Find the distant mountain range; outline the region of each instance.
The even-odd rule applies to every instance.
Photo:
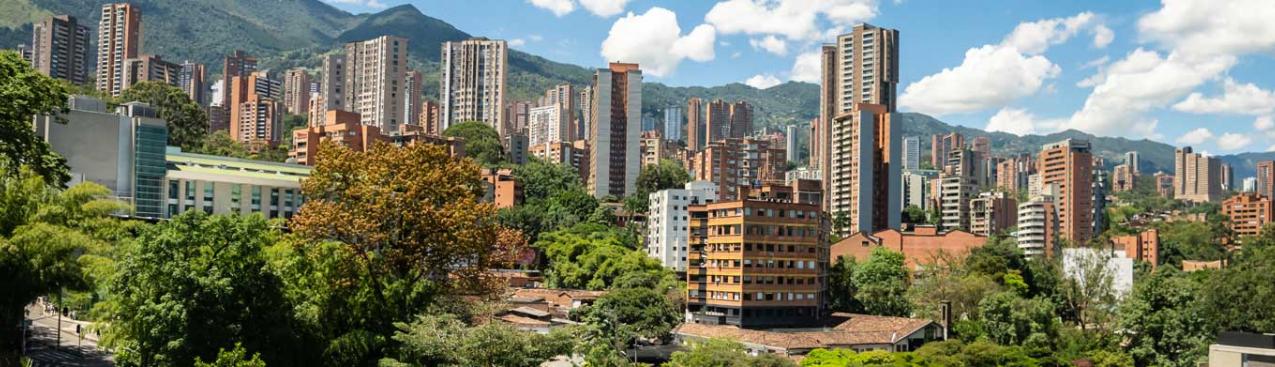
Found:
[[[159,54],[172,61],[192,60],[206,64],[212,74],[220,73],[223,56],[238,48],[260,58],[262,67],[277,70],[293,67],[318,67],[321,55],[338,49],[345,43],[389,34],[408,38],[412,66],[425,75],[425,96],[436,99],[440,47],[443,42],[467,39],[473,36],[445,22],[422,13],[412,5],[401,5],[370,14],[351,14],[316,0],[130,0],[142,9],[144,28],[144,53]],[[754,106],[756,125],[774,127],[806,122],[816,117],[819,101],[817,84],[790,82],[762,90],[738,83],[712,87],[675,87],[649,82],[643,86],[643,112],[661,120],[663,108],[684,105],[687,97],[747,101]],[[1173,172],[1173,146],[1149,140],[1100,137],[1072,130],[1046,135],[1017,136],[948,124],[920,113],[900,113],[904,136],[921,136],[922,148],[928,153],[929,135],[957,131],[969,137],[988,136],[998,153],[1038,152],[1041,145],[1069,138],[1090,139],[1097,154],[1107,159],[1109,165],[1122,163],[1125,151],[1140,151],[1145,171]],[[49,14],[72,14],[95,31],[102,5],[111,0],[6,0],[0,3],[0,47],[9,48],[31,41],[31,23]],[[533,100],[554,84],[569,83],[581,86],[591,84],[593,69],[554,61],[513,49],[509,55],[509,95],[515,100]],[[1275,159],[1275,152],[1221,156],[1236,169],[1236,178],[1253,175],[1255,161]]]

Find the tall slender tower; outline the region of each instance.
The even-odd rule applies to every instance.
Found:
[[[87,26],[80,24],[76,18],[68,15],[49,16],[33,26],[31,61],[33,66],[41,72],[53,78],[64,79],[76,84],[83,84],[88,81],[89,45],[90,31]]]
[[[705,146],[712,143],[730,136],[730,104],[720,99],[709,102],[705,112],[705,123],[706,137]]]
[[[192,101],[203,106],[208,104],[206,94],[207,86],[205,82],[206,72],[205,64],[186,61],[181,64],[181,69],[178,78],[178,86],[184,90]]]
[[[464,121],[479,121],[493,127],[503,137],[510,133],[507,128],[508,122],[503,114],[506,99],[507,59],[507,43],[503,40],[492,40],[485,38],[476,38],[457,42],[444,42],[442,46],[440,86],[440,99],[443,129]]]
[[[408,39],[395,36],[381,36],[370,40],[349,43],[345,44],[345,53],[344,110],[360,114],[361,124],[378,127],[383,132],[397,131],[401,125],[409,121],[405,113],[405,101],[404,88],[407,69],[408,47]]]
[[[833,119],[830,155],[824,157],[829,159],[831,169],[823,174],[825,191],[829,201],[829,212],[834,219],[843,216],[849,218],[848,227],[834,229],[844,234],[856,232],[872,233],[878,230],[900,228],[902,202],[901,159],[901,139],[892,115],[884,105],[855,103],[852,110]]]
[[[1093,237],[1094,220],[1093,185],[1093,160],[1090,143],[1084,140],[1070,139],[1044,146],[1038,158],[1038,166],[1037,171],[1040,176],[1040,186],[1045,187],[1056,187],[1055,202],[1059,214],[1060,232],[1062,238],[1066,238],[1074,246],[1085,245],[1089,239]]]
[[[590,193],[599,198],[610,195],[624,197],[634,192],[640,164],[639,136],[640,132],[642,75],[638,64],[620,63],[611,63],[608,68],[596,70],[594,78],[593,121],[590,125],[590,162],[587,186]]]
[[[232,53],[224,58],[223,67],[223,88],[230,88],[232,78],[249,75],[257,70],[257,58],[248,55],[241,50],[234,50]],[[220,101],[222,106],[229,106],[231,99],[231,93],[226,91],[222,91],[223,100]]]
[[[700,150],[706,145],[706,133],[704,125],[702,100],[697,97],[692,97],[687,100],[686,118],[687,122],[686,126],[687,144],[687,149],[692,152]]]
[[[96,89],[105,93],[109,93],[113,96],[119,96],[124,88],[125,76],[125,60],[136,58],[141,54],[142,46],[142,31],[141,12],[139,8],[129,3],[115,3],[103,5],[98,29],[99,35],[96,82]]]

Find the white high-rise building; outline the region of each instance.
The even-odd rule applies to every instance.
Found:
[[[442,44],[440,87],[440,114],[444,130],[454,124],[467,121],[479,121],[493,127],[503,137],[509,133],[506,119],[503,115],[506,97],[507,61],[507,43],[503,40],[492,40],[485,38],[476,38],[457,42],[446,42]]]
[[[379,127],[382,132],[390,132],[399,130],[399,126],[411,120],[405,115],[406,97],[405,91],[408,56],[408,39],[395,36],[381,36],[370,40],[349,43],[345,45],[344,110],[359,113],[361,124]]]
[[[568,127],[564,124],[564,120],[560,118],[559,107],[556,103],[544,106],[530,108],[528,114],[528,141],[531,146],[536,146],[541,144],[563,142],[562,135]]]
[[[903,187],[902,191],[904,207],[915,206],[928,212],[930,206],[928,203],[930,192],[930,181],[933,175],[928,175],[918,171],[904,170],[902,176],[902,181]]]
[[[916,136],[911,136],[903,138],[903,170],[919,170],[920,154],[920,138]]]
[[[684,189],[667,189],[649,194],[649,213],[647,221],[648,230],[646,248],[649,256],[658,260],[667,268],[684,273],[687,269],[687,260],[689,233],[689,219],[688,206],[717,201],[717,184],[709,181],[693,181],[687,183]]]
[[[1242,192],[1256,192],[1257,184],[1257,177],[1248,177],[1243,179],[1242,184]]]
[[[1052,256],[1058,248],[1057,240],[1061,229],[1058,208],[1055,202],[1056,184],[1051,184],[1046,187],[1039,189],[1040,193],[1031,197],[1029,201],[1020,204],[1018,208],[1017,229],[1015,235],[1018,247],[1022,250],[1026,256],[1035,258]]]

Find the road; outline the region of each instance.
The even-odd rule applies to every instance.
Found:
[[[58,318],[56,313],[45,314],[43,307],[33,305],[28,308],[27,320],[31,320],[32,325],[27,347],[27,357],[31,358],[35,366],[114,366],[110,354],[97,348],[98,338],[94,334],[87,332],[89,323],[80,321],[74,321],[63,316],[61,326],[61,343],[59,347],[57,336]],[[86,336],[82,339],[75,332],[78,324],[84,332]]]

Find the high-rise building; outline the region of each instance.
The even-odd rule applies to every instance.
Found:
[[[905,170],[919,170],[920,155],[920,142],[919,137],[913,136],[903,137],[902,145],[903,144],[902,152],[903,156],[902,168]]]
[[[608,68],[597,69],[594,75],[592,117],[589,142],[591,146],[587,187],[590,193],[599,198],[607,196],[624,197],[634,192],[639,169],[639,133],[641,114],[642,73],[637,64],[611,63]]]
[[[310,84],[310,77],[307,71],[303,68],[294,68],[285,71],[283,90],[283,105],[287,113],[297,115],[305,114],[309,110]]]
[[[687,124],[686,125],[687,149],[692,152],[701,150],[708,143],[707,132],[704,119],[702,100],[696,97],[688,98],[686,113]]]
[[[457,42],[444,42],[442,46],[440,86],[440,97],[441,111],[444,129],[454,124],[466,121],[480,121],[496,129],[501,136],[507,134],[506,118],[503,114],[506,98],[507,60],[507,43],[503,40],[492,40],[484,38],[475,38]]]
[[[1140,153],[1136,151],[1125,152],[1125,164],[1128,164],[1133,175],[1136,176],[1141,173],[1140,166]]]
[[[832,217],[847,216],[849,228],[836,228],[843,233],[858,232],[873,233],[880,229],[899,229],[901,218],[901,138],[887,106],[883,105],[856,103],[850,111],[836,117],[831,124],[831,144],[826,156],[830,169],[823,171],[826,204]]]
[[[1002,190],[1013,193],[1021,192],[1028,189],[1028,180],[1031,175],[1036,173],[1036,163],[1030,154],[1022,154],[1006,159],[998,163],[996,171],[996,187]]]
[[[802,130],[798,125],[794,124],[785,127],[785,145],[786,161],[791,162],[799,162],[800,160],[798,149],[799,132]]]
[[[1093,236],[1094,222],[1093,173],[1094,163],[1089,142],[1085,140],[1069,139],[1044,146],[1038,158],[1038,169],[1042,187],[1054,185],[1058,188],[1055,197],[1055,204],[1058,212],[1061,237],[1078,246],[1083,245]]]
[[[1191,147],[1185,147],[1175,150],[1174,196],[1176,199],[1197,202],[1217,202],[1223,194],[1222,184],[1222,163],[1218,158],[1208,156],[1198,153],[1193,153]]]
[[[950,152],[947,160],[939,174],[939,193],[938,198],[940,206],[940,228],[944,230],[956,230],[971,231],[972,219],[971,202],[978,194],[979,185],[976,174],[978,161],[977,156],[972,150],[965,148],[960,148]]]
[[[250,150],[260,149],[263,145],[279,143],[281,133],[282,111],[281,101],[282,91],[282,83],[269,77],[265,71],[257,71],[244,76],[234,77],[231,81],[230,102],[230,135],[236,142],[247,144]]]
[[[1015,235],[1018,246],[1028,258],[1050,258],[1061,252],[1058,236],[1062,230],[1059,211],[1055,197],[1058,188],[1057,184],[1051,184],[1040,189],[1040,195],[1031,197],[1029,201],[1018,205],[1017,230]]]
[[[544,106],[552,105],[557,106],[557,111],[556,132],[550,135],[551,139],[557,139],[555,141],[568,142],[584,138],[577,134],[573,127],[576,123],[578,111],[578,92],[569,84],[560,84],[547,90],[541,99],[539,105]]]
[[[90,39],[90,31],[88,27],[79,23],[76,17],[66,15],[48,16],[33,25],[30,63],[35,69],[44,74],[54,78],[67,80],[74,84],[85,84],[89,81]]]
[[[586,140],[591,132],[589,125],[592,121],[593,111],[593,88],[590,86],[585,86],[579,91],[578,106],[579,116],[574,127],[575,133],[579,138],[576,140]]]
[[[930,181],[936,177],[930,171],[910,170],[904,170],[901,179],[903,185],[902,192],[903,197],[902,204],[905,208],[910,206],[914,206],[927,212],[932,208],[929,202],[930,197],[929,192]]]
[[[522,165],[526,163],[530,148],[527,134],[523,132],[514,132],[502,137],[502,144],[508,157],[510,163]]]
[[[837,45],[824,43],[821,47],[820,60],[821,67],[820,80],[820,105],[818,115],[811,125],[810,166],[820,171],[828,171],[830,166],[826,158],[831,141],[830,125],[834,119],[841,111],[839,95],[841,78]]]
[[[785,165],[785,151],[772,145],[769,140],[754,138],[726,138],[711,143],[693,155],[691,166],[694,180],[715,182],[718,186],[718,196],[724,200],[735,200],[739,198],[739,187],[760,187],[766,182],[783,180]]]
[[[731,104],[719,99],[709,102],[705,110],[705,122],[706,140],[705,145],[710,143],[730,136],[729,127],[730,129],[730,116]]]
[[[1111,183],[1113,192],[1122,192],[1134,190],[1135,182],[1135,176],[1132,167],[1127,163],[1115,166],[1112,171],[1112,175]]]
[[[142,34],[141,11],[137,6],[127,3],[110,3],[103,5],[98,30],[98,41],[96,76],[96,90],[115,96],[119,96],[125,88],[124,84],[126,71],[125,60],[136,58],[142,53]]]
[[[1003,192],[985,192],[970,201],[971,220],[970,231],[976,235],[989,236],[1007,230],[1016,226],[1018,217],[1017,209],[1018,205],[1017,201]]]
[[[1168,198],[1174,198],[1175,190],[1175,179],[1173,175],[1169,175],[1162,172],[1157,172],[1154,176],[1154,180],[1157,192],[1161,197]]]
[[[507,104],[503,112],[503,116],[505,116],[505,123],[506,127],[510,132],[527,133],[530,128],[530,111],[534,104],[527,102],[513,101]],[[441,104],[440,106],[440,115],[441,113]]]
[[[247,76],[257,70],[257,59],[240,50],[234,50],[231,54],[225,57],[223,63],[222,76],[223,86],[227,91],[223,91],[222,99],[220,105],[228,107],[232,106],[231,99],[231,94],[228,90],[231,88],[231,80],[235,77]]]
[[[965,148],[965,140],[962,134],[954,132],[944,135],[933,135],[931,138],[932,142],[931,147],[931,162],[934,168],[938,170],[942,170],[949,156],[950,152]]]
[[[179,86],[180,75],[182,69],[181,65],[163,60],[159,55],[142,55],[142,57],[126,59],[124,65],[124,77],[122,85],[123,89],[128,89],[134,85],[144,81],[153,81],[168,84],[174,86]]]
[[[682,132],[684,128],[683,123],[683,115],[681,107],[670,106],[664,109],[664,138],[669,141],[680,141],[683,139]]]
[[[1242,243],[1244,237],[1250,237],[1259,235],[1263,227],[1275,220],[1275,208],[1272,204],[1272,198],[1257,194],[1249,193],[1243,193],[1231,197],[1222,202],[1221,213],[1230,219],[1229,224],[1231,230]]]
[[[345,47],[344,110],[360,114],[362,124],[375,126],[386,132],[398,131],[400,126],[415,118],[406,116],[407,101],[405,96],[408,53],[408,39],[396,36],[382,36],[368,40],[348,43]]]
[[[1242,180],[1241,188],[1241,192],[1250,192],[1255,193],[1257,186],[1257,181],[1256,177],[1247,177]]]
[[[1229,164],[1223,163],[1221,165],[1220,177],[1221,181],[1221,189],[1223,192],[1230,191],[1236,191],[1234,183],[1234,176],[1232,167]]]
[[[748,103],[744,101],[738,101],[729,105],[729,113],[728,122],[729,137],[737,138],[741,138],[749,136],[753,133],[753,107]]]
[[[1256,179],[1256,193],[1271,198],[1275,198],[1275,161],[1261,161],[1256,163],[1255,177]]]
[[[424,132],[429,135],[438,136],[442,136],[440,109],[441,106],[436,102],[426,99],[422,99],[421,106],[421,112],[418,121]]]
[[[640,139],[640,145],[641,167],[645,167],[658,164],[662,159],[671,158],[672,148],[669,143],[660,135],[658,131],[644,131]]]
[[[66,159],[72,183],[93,182],[104,186],[111,191],[111,195],[133,205],[136,217],[162,218],[162,184],[165,174],[165,150],[168,134],[167,125],[150,106],[139,102],[128,102],[109,113],[106,102],[91,97],[75,95],[70,97],[67,112],[58,116],[36,116],[34,124],[35,133],[49,143],[51,149]]]
[[[423,74],[418,71],[408,69],[405,73],[402,95],[404,96],[404,102],[403,111],[405,119],[404,124],[419,126],[422,124],[421,120],[423,93]]]
[[[825,314],[829,250],[827,242],[827,219],[820,212],[818,204],[776,198],[774,194],[784,192],[773,188],[749,191],[738,199],[689,206],[689,249],[687,259],[687,322],[698,324],[727,324],[741,327],[792,326],[813,324]]]
[[[181,64],[181,68],[178,79],[178,87],[184,90],[192,102],[205,106],[208,104],[207,93],[206,94],[207,86],[205,81],[206,73],[206,68],[204,64],[186,61]]]
[[[555,143],[569,141],[564,136],[569,127],[561,117],[558,103],[543,106],[530,108],[528,113],[527,132],[529,139],[529,144],[533,146],[549,143]]]
[[[320,91],[320,95],[324,103],[320,111],[345,108],[345,71],[346,57],[344,53],[335,53],[324,55],[321,68]]]
[[[862,103],[883,105],[887,112],[895,112],[899,64],[899,30],[882,28],[867,24],[859,24],[849,33],[838,36],[836,46],[837,60],[836,64],[837,96],[837,105],[841,112],[850,110],[853,103]]]
[[[665,267],[680,273],[686,273],[690,239],[689,222],[689,206],[707,204],[717,201],[716,183],[703,181],[692,181],[685,184],[684,189],[665,189],[649,194],[649,214],[647,218],[647,239],[645,243],[648,256],[659,260]]]
[[[980,160],[985,160],[991,158],[991,146],[990,139],[985,136],[978,136],[971,139],[970,147],[979,161]]]

